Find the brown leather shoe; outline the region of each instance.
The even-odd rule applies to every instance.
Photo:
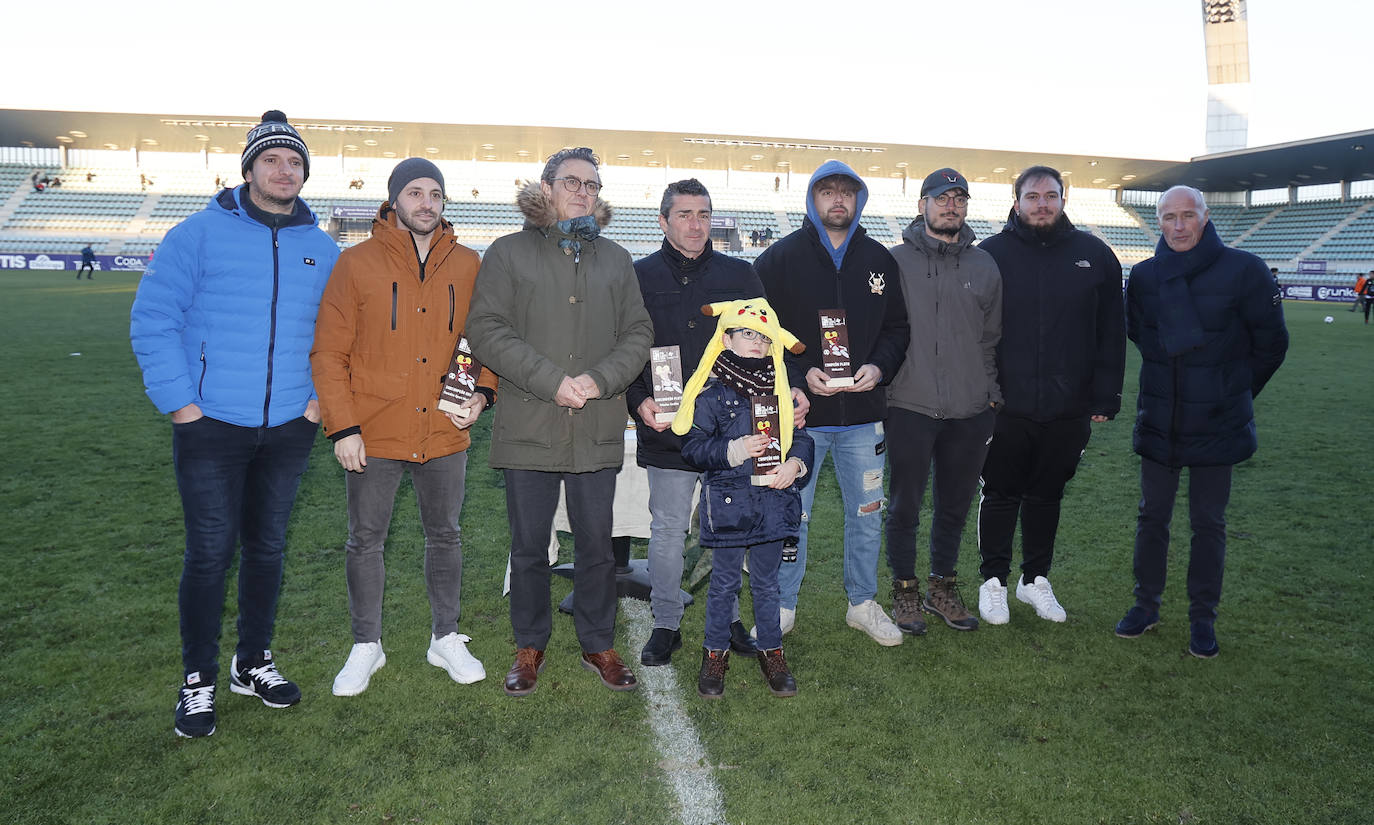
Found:
[[[769,690],[774,696],[783,697],[791,697],[797,694],[797,686],[784,657],[782,647],[772,650],[759,650],[757,655],[764,678]]]
[[[504,691],[508,696],[527,696],[535,690],[538,676],[544,665],[544,651],[529,647],[517,649],[515,661],[505,678]]]
[[[630,670],[622,661],[614,649],[610,649],[597,653],[582,653],[581,660],[584,668],[598,672],[602,683],[608,688],[615,691],[629,691],[637,688],[636,678]]]

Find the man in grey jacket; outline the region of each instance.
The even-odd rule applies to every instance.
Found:
[[[903,232],[903,243],[891,250],[899,266],[911,334],[903,365],[888,388],[888,438],[891,469],[889,514],[886,526],[888,554],[893,573],[894,618],[901,631],[921,636],[926,630],[921,607],[956,630],[975,630],[979,620],[966,608],[955,584],[958,551],[967,514],[994,428],[995,409],[1001,400],[995,360],[1002,319],[1002,281],[997,265],[988,253],[971,245],[976,237],[966,223],[969,196],[966,178],[947,167],[933,172],[922,182],[920,216]],[[930,570],[924,606],[915,570],[918,517],[932,465],[934,469],[933,518],[930,533]]]

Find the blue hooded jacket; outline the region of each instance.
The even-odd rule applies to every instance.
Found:
[[[131,343],[143,374],[147,394],[161,414],[195,403],[210,418],[245,427],[276,426],[301,416],[314,394],[309,358],[321,296],[339,252],[333,240],[317,226],[314,213],[299,199],[293,218],[276,230],[254,219],[242,204],[247,186],[222,190],[207,206],[169,231],[142,277],[131,310]]]

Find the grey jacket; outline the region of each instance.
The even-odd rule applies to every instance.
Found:
[[[944,243],[926,234],[924,218],[920,216],[903,231],[903,243],[890,250],[900,269],[902,288],[911,330],[905,361],[888,388],[888,404],[938,419],[966,419],[1002,402],[997,378],[996,348],[1001,335],[1002,311],[1002,282],[997,265],[989,254],[971,245],[976,236],[966,224],[955,243]]]
[[[647,363],[653,332],[628,252],[605,237],[582,241],[580,253],[565,252],[553,227],[556,217],[536,183],[522,192],[518,202],[528,221],[522,231],[497,239],[487,251],[479,272],[465,329],[477,361],[500,376],[499,404],[495,407],[489,460],[491,467],[560,472],[586,472],[622,466],[627,418],[624,390]],[[586,372],[603,393],[577,410],[557,405],[553,399],[563,379]],[[610,221],[610,208],[598,200],[596,217],[603,226]]]

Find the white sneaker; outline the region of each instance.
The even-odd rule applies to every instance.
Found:
[[[1016,596],[1018,600],[1034,607],[1038,616],[1044,619],[1056,622],[1066,622],[1066,612],[1056,599],[1048,580],[1042,576],[1037,576],[1032,584],[1027,585],[1024,581],[1024,577],[1019,577],[1016,592]]]
[[[796,610],[783,607],[779,607],[781,634],[785,635],[793,630],[795,625]],[[754,639],[758,639],[758,634],[757,625],[751,627],[749,633]]]
[[[471,641],[469,636],[453,632],[441,638],[432,638],[427,654],[427,661],[434,666],[445,669],[453,680],[461,684],[470,684],[485,679],[486,673],[481,662],[471,655],[466,646],[467,642]]]
[[[898,646],[904,641],[902,632],[877,602],[870,599],[858,605],[850,605],[847,611],[846,622],[850,627],[864,631],[879,644],[885,646]]]
[[[985,581],[979,588],[978,607],[981,619],[988,624],[997,625],[1007,624],[1009,620],[1009,610],[1007,598],[1007,588],[1001,585],[996,576]]]
[[[333,682],[332,693],[337,696],[355,696],[365,691],[369,685],[370,677],[386,663],[386,656],[379,642],[354,644],[347,660]]]

